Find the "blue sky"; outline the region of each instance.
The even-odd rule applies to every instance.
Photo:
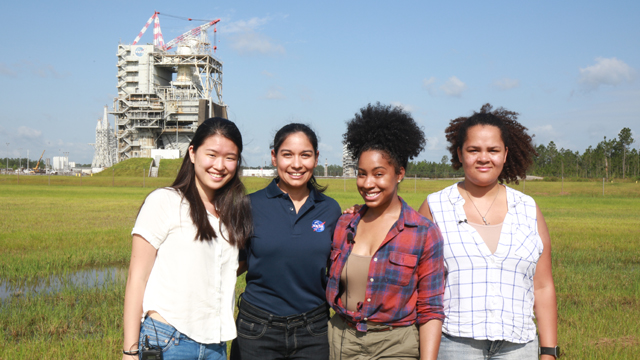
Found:
[[[202,23],[189,22],[161,15],[167,14],[204,19],[218,19],[218,57],[224,62],[223,99],[229,106],[229,117],[239,125],[245,141],[244,156],[249,166],[263,165],[269,158],[269,145],[277,128],[292,121],[310,123],[320,137],[321,163],[341,164],[341,138],[347,120],[369,101],[400,105],[411,112],[428,137],[427,147],[417,160],[439,161],[446,152],[444,130],[451,119],[470,114],[488,102],[520,113],[520,121],[534,134],[536,143],[555,142],[560,147],[581,151],[603,139],[615,137],[623,127],[631,128],[636,139],[633,148],[640,144],[640,29],[640,1],[544,1],[528,2],[502,1],[315,1],[169,1],[103,2],[81,1],[25,1],[4,3],[0,30],[4,40],[0,62],[0,157],[37,156],[46,149],[45,158],[69,152],[71,161],[91,163],[96,122],[106,104],[111,108],[116,91],[116,51],[118,42],[131,43],[154,10],[160,11],[160,22],[165,42]],[[151,28],[140,42],[153,42]]]

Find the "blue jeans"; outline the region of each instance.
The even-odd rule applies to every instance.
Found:
[[[442,335],[438,357],[438,360],[486,360],[490,359],[501,360],[538,360],[538,339],[522,344],[499,340],[494,341],[486,340],[477,340],[469,338],[450,336],[443,333]]]
[[[170,325],[151,318],[147,317],[141,326],[139,341],[139,347],[141,353],[145,344],[147,339],[150,346],[159,346],[162,350],[164,360],[190,359],[199,360],[227,360],[226,342],[214,344],[202,344],[195,341],[180,332]],[[142,358],[142,354],[140,353],[140,358]]]
[[[238,337],[233,341],[231,349],[231,359],[236,360],[302,359],[317,360],[329,360],[329,354],[328,331],[329,309],[326,303],[314,309],[302,314],[285,317],[276,316],[260,309],[241,299],[239,306],[239,312],[236,322]]]

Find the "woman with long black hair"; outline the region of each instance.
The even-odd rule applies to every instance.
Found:
[[[220,118],[212,118],[203,122],[198,128],[190,144],[174,183],[170,187],[158,189],[149,194],[139,211],[133,231],[132,251],[125,296],[123,360],[138,358],[147,347],[154,351],[161,351],[165,360],[178,359],[226,359],[226,342],[236,337],[233,315],[235,300],[234,295],[239,250],[252,232],[250,204],[238,174],[243,146],[241,134],[233,122]]]

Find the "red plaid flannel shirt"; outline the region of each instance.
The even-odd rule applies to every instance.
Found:
[[[368,275],[368,281],[364,301],[358,304],[356,312],[345,310],[339,295],[341,273],[353,246],[347,242],[347,233],[352,233],[354,237],[361,217],[368,209],[365,205],[357,214],[343,214],[339,220],[334,233],[329,271],[329,278],[326,292],[328,302],[337,313],[356,323],[356,328],[360,331],[366,331],[368,321],[394,326],[407,326],[415,323],[422,324],[433,319],[443,320],[444,316],[442,300],[444,291],[443,239],[438,227],[411,208],[400,198],[402,205],[401,214],[372,258]]]

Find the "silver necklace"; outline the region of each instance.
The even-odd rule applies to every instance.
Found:
[[[495,202],[499,193],[499,188],[490,206],[484,215],[484,217],[477,207],[474,202],[468,191],[467,191],[465,182],[463,182],[463,187],[465,190],[469,199],[476,210],[481,217],[485,225],[490,225],[490,223],[486,221],[486,216]]]

